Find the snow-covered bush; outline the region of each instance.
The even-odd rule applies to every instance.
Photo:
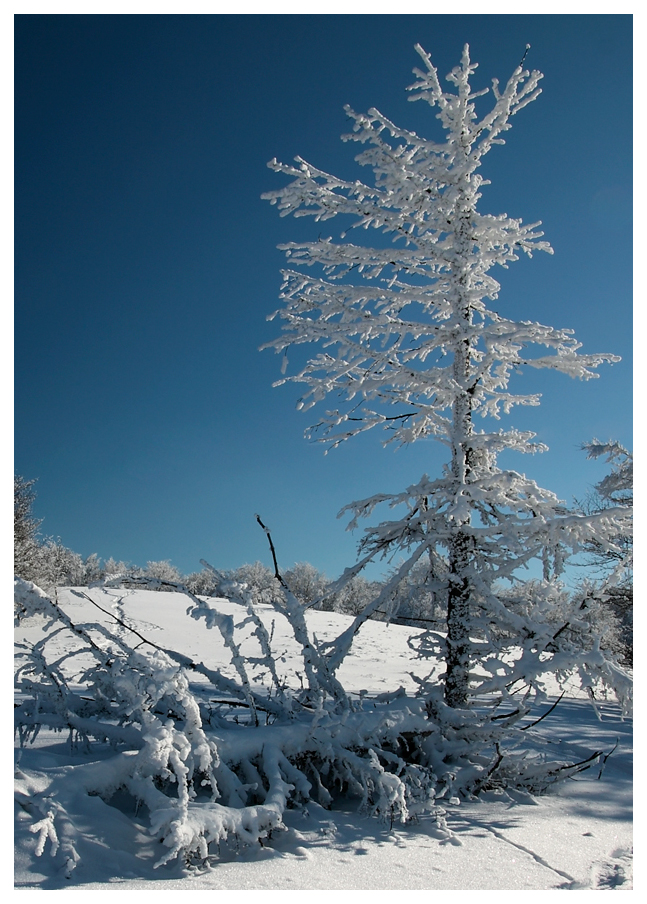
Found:
[[[584,545],[584,565],[588,572],[592,571],[598,580],[597,594],[599,615],[606,646],[618,654],[630,668],[633,664],[633,542],[632,525],[629,519],[624,519],[614,537],[612,545],[602,544],[595,538]],[[588,458],[605,458],[611,466],[609,473],[598,483],[584,501],[577,504],[578,510],[586,514],[599,513],[622,506],[629,509],[633,504],[633,454],[616,441],[602,443],[595,439],[583,446]]]
[[[333,611],[355,616],[362,612],[366,607],[380,592],[380,582],[367,580],[361,575],[356,575],[343,582],[336,590],[328,589],[328,595],[324,602],[325,606],[330,605]]]
[[[305,605],[311,605],[325,597],[329,583],[326,575],[307,562],[299,562],[284,572],[284,577],[293,594]]]
[[[149,561],[146,567],[142,572],[144,576],[168,582],[182,582],[182,576],[179,570],[167,560],[162,560],[158,561]]]
[[[34,488],[35,480],[27,480],[19,475],[14,475],[14,572],[29,580],[36,579],[38,556],[40,546],[38,535],[41,521],[33,516],[32,509],[36,495]]]
[[[249,564],[245,564],[227,573],[227,577],[233,582],[246,585],[247,589],[253,594],[256,601],[271,604],[275,598],[283,599],[282,589],[272,570],[259,561]]]

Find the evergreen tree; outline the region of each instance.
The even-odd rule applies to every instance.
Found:
[[[278,380],[305,383],[306,391],[298,406],[306,410],[331,394],[345,401],[340,408],[327,412],[316,426],[333,446],[373,427],[385,427],[397,443],[436,438],[449,450],[443,474],[433,479],[426,475],[398,495],[380,494],[348,505],[352,527],[380,503],[408,508],[406,516],[366,530],[358,564],[346,571],[343,583],[377,557],[401,555],[404,561],[376,599],[356,619],[354,629],[396,595],[398,585],[424,556],[429,562],[429,589],[447,600],[446,635],[429,632],[429,644],[441,648],[446,670],[442,684],[445,705],[464,709],[473,693],[507,695],[516,681],[534,689],[539,672],[564,661],[560,653],[570,620],[559,578],[567,553],[593,541],[608,550],[613,544],[611,523],[620,510],[574,515],[551,493],[516,471],[499,469],[496,458],[502,451],[534,452],[544,450],[531,433],[511,428],[494,432],[476,429],[475,415],[498,419],[517,405],[538,405],[540,396],[510,392],[510,377],[520,367],[557,370],[569,376],[590,379],[600,364],[620,360],[612,354],[582,354],[572,331],[504,318],[491,308],[500,288],[490,271],[538,251],[552,252],[538,227],[507,216],[482,214],[476,209],[485,181],[479,172],[484,157],[511,126],[511,117],[539,96],[541,73],[518,66],[503,89],[493,79],[490,111],[478,114],[476,100],[490,89],[473,92],[470,83],[476,68],[465,45],[461,63],[446,77],[452,87],[445,91],[426,51],[416,46],[425,68],[417,70],[410,100],[428,102],[444,129],[444,140],[428,140],[397,126],[375,108],[361,115],[346,107],[354,131],[342,140],[358,142],[364,148],[355,160],[374,171],[373,184],[337,178],[296,157],[296,166],[270,161],[272,170],[292,177],[288,186],[263,195],[285,215],[312,216],[318,222],[350,215],[350,229],[375,229],[392,239],[391,246],[352,243],[345,237],[282,245],[290,262],[306,269],[284,269],[283,306],[276,314],[283,322],[282,335],[268,345],[286,357],[289,346],[319,342],[323,347],[297,374]],[[524,615],[511,609],[501,588],[523,584],[525,569],[534,558],[542,561],[544,581],[533,584],[533,601]],[[346,651],[350,634],[329,646],[328,663],[334,671]],[[569,641],[569,663],[580,666],[588,653]],[[564,627],[556,632],[547,610],[563,613]]]

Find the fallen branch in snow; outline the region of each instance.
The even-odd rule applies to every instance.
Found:
[[[52,777],[48,786],[34,795],[40,813],[35,829],[45,846],[64,825],[66,870],[72,870],[78,858],[74,840],[82,830],[75,822],[81,799],[95,794],[107,802],[118,789],[148,806],[151,833],[166,847],[158,866],[177,857],[189,864],[207,861],[224,838],[238,838],[241,844],[255,844],[281,828],[284,809],[314,800],[327,807],[338,792],[358,798],[362,809],[384,819],[406,821],[427,810],[435,817],[438,837],[451,838],[442,803],[492,787],[540,790],[589,766],[601,753],[574,764],[546,763],[514,747],[523,735],[512,726],[528,708],[528,689],[522,705],[499,721],[496,705],[462,712],[445,705],[440,691],[419,680],[419,693],[409,696],[401,689],[372,696],[364,692],[351,697],[331,674],[329,662],[311,640],[302,608],[290,594],[280,613],[292,630],[309,685],[292,689],[273,669],[271,687],[265,692],[250,689],[253,672],[276,662],[270,639],[243,585],[229,586],[240,607],[240,621],[187,592],[191,617],[218,627],[238,680],[154,642],[84,591],[71,591],[114,621],[116,627],[137,641],[134,647],[101,623],[76,624],[59,604],[32,584],[16,579],[16,596],[23,617],[44,616],[50,624],[38,644],[20,647],[16,683],[23,700],[14,712],[21,745],[33,741],[41,726],[68,730],[71,745],[109,744],[113,751],[107,759],[75,765]],[[258,643],[261,655],[242,658],[240,632]],[[348,649],[345,632],[328,649]],[[145,588],[149,578],[136,581]],[[257,717],[265,712],[265,726]]]
[[[86,744],[93,738],[114,745],[114,756],[97,764],[74,767],[75,793],[96,794],[107,800],[120,787],[149,806],[152,832],[169,848],[159,865],[177,856],[207,859],[209,845],[233,834],[246,843],[256,842],[280,826],[284,807],[309,799],[313,788],[318,800],[329,803],[335,787],[351,789],[367,812],[405,820],[423,809],[434,809],[435,777],[430,769],[407,762],[397,753],[403,732],[417,733],[429,725],[423,707],[396,694],[394,701],[365,712],[347,707],[337,715],[338,698],[321,696],[316,708],[281,703],[275,698],[257,696],[278,720],[266,728],[253,721],[248,728],[227,721],[210,726],[209,703],[250,708],[248,700],[212,700],[213,688],[233,681],[153,642],[84,593],[76,594],[129,630],[140,642],[133,650],[101,625],[77,626],[58,605],[32,585],[17,580],[17,592],[24,604],[25,616],[46,614],[54,626],[36,650],[25,648],[16,680],[26,698],[15,712],[22,742],[29,741],[29,730],[45,725],[80,735]],[[93,656],[94,664],[85,670],[81,695],[45,668],[51,639],[59,640],[62,629],[83,639],[96,637],[82,649]],[[68,822],[72,808],[67,776],[52,781],[43,800],[54,800]],[[202,692],[189,686],[186,675],[190,669],[211,680]],[[78,650],[52,655],[61,671]],[[235,652],[239,646],[230,638],[229,648]],[[151,647],[151,653],[142,652],[143,644]]]

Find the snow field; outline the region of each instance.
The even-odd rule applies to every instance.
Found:
[[[631,721],[622,721],[613,701],[600,704],[600,722],[587,700],[573,691],[532,733],[536,746],[552,745],[559,754],[580,758],[595,748],[612,752],[600,777],[598,768],[586,771],[553,794],[537,798],[486,793],[481,800],[446,806],[453,839],[439,838],[433,818],[424,815],[411,825],[393,825],[360,815],[345,801],[336,801],[329,810],[311,802],[303,809],[286,810],[283,828],[264,843],[241,848],[224,843],[218,860],[208,871],[186,870],[176,862],[152,869],[159,852],[148,830],[145,809],[135,813],[132,798],[119,793],[108,803],[76,787],[66,803],[85,832],[75,842],[81,860],[68,879],[61,869],[61,850],[51,857],[51,843],[44,838],[42,857],[36,856],[40,833],[30,831],[37,818],[30,810],[30,796],[46,789],[53,775],[60,775],[82,762],[100,764],[109,751],[97,744],[91,754],[71,753],[65,734],[41,731],[35,745],[20,752],[16,770],[15,884],[20,889],[78,887],[90,890],[335,889],[627,889],[632,884],[632,770]],[[186,598],[180,594],[92,589],[84,592],[160,646],[167,645],[232,677],[228,654],[218,633],[186,617]],[[416,667],[407,642],[416,629],[370,621],[363,626],[341,671],[344,684],[353,691],[377,693],[416,687],[408,673]],[[284,619],[268,607],[259,611],[277,649],[285,648],[284,677],[292,684],[300,681],[293,648]],[[58,600],[74,621],[113,621],[84,599],[62,589]],[[348,617],[310,610],[306,618],[320,642],[343,630]],[[16,634],[33,641],[42,635],[43,624],[36,618],[23,621]],[[241,615],[238,604],[211,600],[223,614]],[[242,652],[253,655],[253,637],[241,644]],[[64,848],[64,830],[58,840]]]

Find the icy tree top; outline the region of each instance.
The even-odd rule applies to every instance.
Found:
[[[286,269],[281,296],[286,306],[273,314],[283,320],[283,334],[268,345],[283,353],[289,346],[320,341],[325,350],[309,361],[298,374],[279,380],[303,382],[308,388],[298,407],[307,409],[332,392],[351,404],[344,410],[328,411],[319,425],[334,444],[375,425],[387,426],[401,443],[432,435],[448,443],[453,426],[451,413],[458,395],[469,393],[470,411],[498,417],[516,404],[538,405],[539,395],[510,394],[508,384],[512,371],[521,365],[556,369],[574,377],[591,378],[600,362],[619,360],[611,355],[581,355],[572,331],[505,319],[486,305],[498,296],[499,283],[488,273],[496,263],[505,267],[522,253],[553,252],[536,223],[526,226],[518,219],[477,213],[480,187],[487,183],[478,172],[483,157],[511,126],[510,118],[538,96],[541,73],[518,66],[501,92],[497,79],[492,81],[493,104],[484,116],[477,115],[475,101],[491,90],[471,92],[470,79],[476,68],[465,45],[460,65],[447,76],[451,89],[444,91],[427,53],[419,46],[415,47],[426,67],[417,70],[410,100],[424,100],[435,107],[446,137],[445,143],[432,142],[396,126],[375,108],[363,115],[345,107],[354,124],[352,133],[341,137],[367,146],[355,159],[374,171],[374,184],[339,179],[297,157],[295,166],[271,161],[269,167],[293,178],[286,187],[263,194],[283,215],[310,216],[322,222],[340,214],[352,216],[351,228],[376,229],[391,237],[391,247],[379,241],[373,247],[330,238],[280,246],[291,263],[309,268],[318,264],[321,275]],[[529,435],[511,431],[478,440],[493,452],[502,444],[524,451],[539,448],[529,442]],[[466,348],[466,364],[457,380],[456,361]],[[528,353],[529,345],[546,349]]]

